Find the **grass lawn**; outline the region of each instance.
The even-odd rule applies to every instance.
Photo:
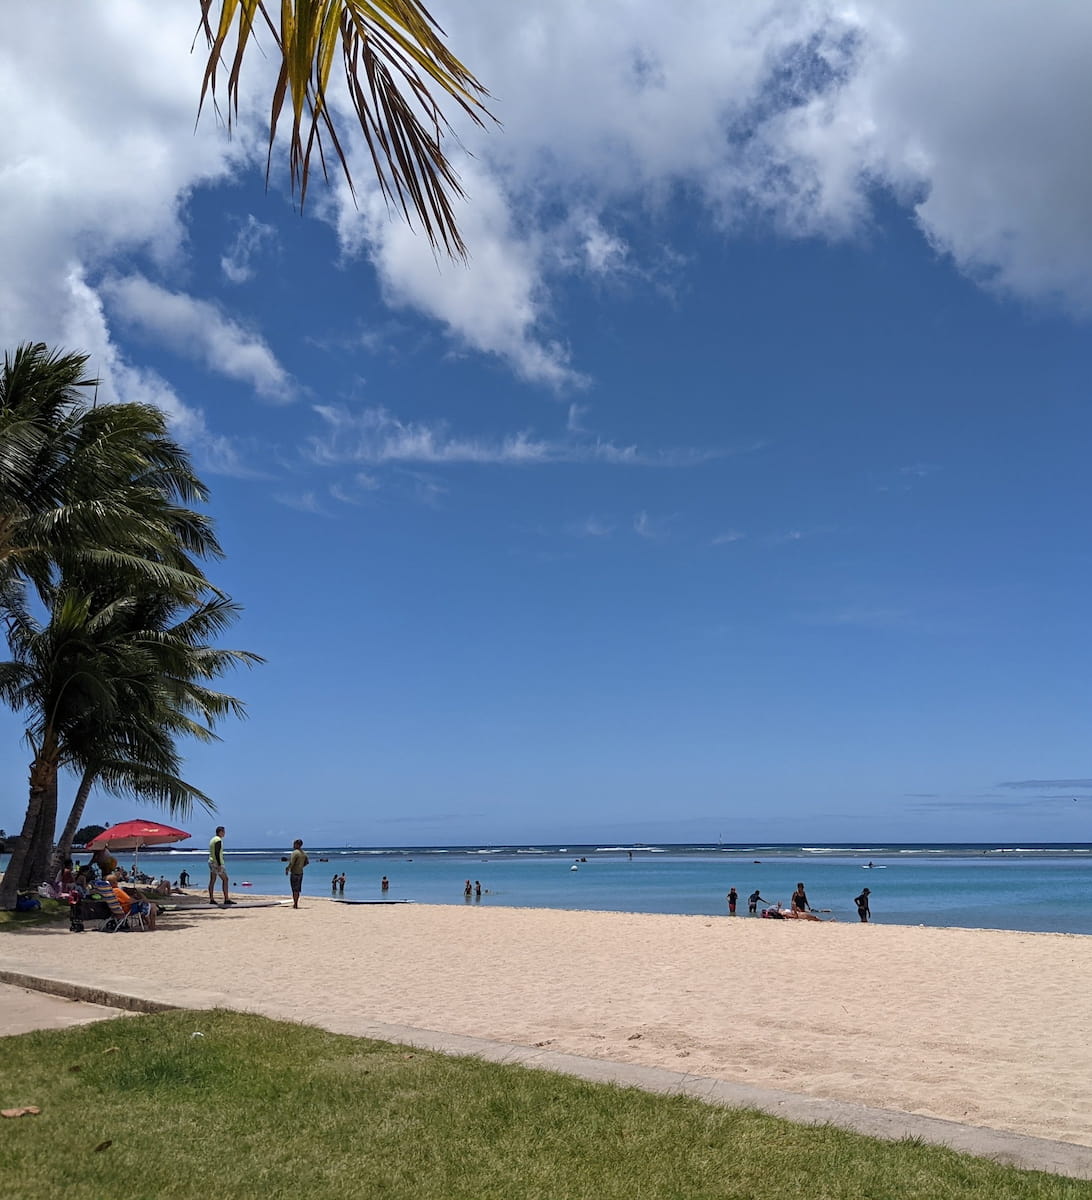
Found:
[[[68,1200],[308,1199],[549,1200],[702,1200],[943,1200],[969,1198],[1090,1200],[1092,1183],[1008,1169],[915,1142],[886,1143],[831,1128],[800,1127],[752,1112],[714,1108],[688,1098],[658,1096],[521,1068],[446,1056],[231,1012],[170,1012],[7,1038],[0,1045],[0,1107],[37,1104],[43,1113],[0,1122],[0,1197],[64,1196]]]

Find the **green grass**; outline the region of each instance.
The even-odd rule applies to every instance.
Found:
[[[1092,1184],[1006,1168],[912,1141],[888,1143],[833,1129],[795,1126],[759,1114],[584,1082],[548,1073],[425,1052],[240,1014],[175,1012],[3,1039],[0,1108],[37,1103],[42,1115],[3,1121],[0,1130],[0,1196],[76,1200],[230,1197],[239,1200],[397,1198],[401,1200],[592,1200],[948,1200],[986,1197],[1089,1200]]]

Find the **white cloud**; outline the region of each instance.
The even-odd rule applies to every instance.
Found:
[[[646,511],[642,510],[635,515],[633,526],[634,532],[644,539],[651,540],[658,540],[667,536],[671,525],[676,519],[676,515],[658,516],[650,516]]]
[[[575,537],[590,538],[602,538],[609,537],[614,531],[614,525],[608,521],[595,516],[589,516],[572,523],[566,527],[566,531]]]
[[[395,308],[414,308],[444,325],[458,348],[498,356],[525,380],[557,389],[584,386],[584,377],[570,365],[568,350],[561,340],[549,333],[550,315],[542,261],[545,248],[540,238],[517,231],[512,204],[499,180],[468,159],[461,167],[465,185],[473,192],[473,203],[460,210],[460,223],[465,238],[474,248],[469,266],[435,255],[419,231],[392,217],[375,187],[364,184],[358,190],[358,208],[344,185],[336,188],[336,222],[343,250],[348,254],[367,253],[378,275],[387,304]],[[368,166],[361,160],[354,176],[365,179]]]
[[[223,273],[230,282],[238,284],[249,281],[255,275],[254,262],[255,258],[276,241],[276,231],[273,226],[258,221],[252,214],[248,214],[228,249],[220,260]]]
[[[166,414],[175,437],[193,450],[198,467],[210,473],[246,477],[258,474],[248,463],[237,441],[212,432],[201,409],[186,404],[157,372],[128,362],[111,339],[99,294],[87,284],[79,268],[73,266],[65,280],[64,323],[57,334],[62,345],[79,348],[90,355],[90,368],[101,381],[99,398],[104,402],[126,401],[154,405]]]
[[[455,434],[448,424],[402,420],[380,405],[354,412],[344,407],[317,404],[314,409],[325,425],[325,432],[310,439],[307,454],[315,463],[408,464],[440,465],[463,464],[523,466],[557,463],[595,462],[618,465],[681,467],[700,464],[714,455],[708,451],[684,450],[645,455],[634,446],[619,446],[605,440],[544,439],[526,431],[493,438]]]
[[[261,396],[277,400],[290,400],[295,390],[292,380],[263,339],[227,316],[219,306],[182,293],[171,292],[139,275],[110,279],[102,287],[111,309],[125,321],[151,334],[175,352],[201,361],[211,370],[252,386]]]
[[[697,0],[669,11],[649,0],[528,0],[447,0],[442,18],[454,50],[491,87],[503,130],[460,129],[471,157],[454,154],[471,200],[458,210],[472,256],[469,268],[435,258],[422,238],[389,215],[370,185],[367,158],[358,158],[359,214],[341,190],[324,202],[316,180],[311,211],[336,221],[344,250],[372,260],[390,306],[424,313],[446,330],[456,351],[493,356],[521,378],[557,390],[584,383],[554,316],[552,295],[562,275],[575,272],[638,282],[647,266],[624,239],[622,218],[654,220],[669,211],[680,188],[699,198],[727,233],[759,215],[792,235],[851,236],[869,223],[873,191],[881,187],[913,211],[925,238],[977,280],[1011,294],[1092,313],[1092,173],[1084,129],[1091,88],[1086,49],[1092,40],[1092,7],[1083,0],[1058,0],[1048,7],[983,0]],[[64,6],[9,0],[0,50],[0,173],[6,210],[0,229],[0,339],[62,341],[78,330],[86,315],[68,281],[78,276],[90,290],[117,255],[150,257],[167,279],[186,265],[185,215],[191,192],[262,163],[253,112],[265,110],[272,61],[251,57],[244,82],[242,126],[230,142],[208,109],[194,132],[202,59],[192,0],[105,0]],[[234,351],[207,348],[210,362],[235,361],[243,377],[272,394],[280,387],[273,364],[240,366]],[[149,387],[139,368],[121,372],[116,352],[99,366],[117,394]],[[243,243],[224,268],[239,278],[252,268]],[[113,345],[108,323],[98,348]]]
[[[977,0],[740,0],[697,0],[665,17],[662,5],[631,0],[553,0],[547,5],[513,7],[499,0],[449,0],[446,24],[459,51],[499,97],[504,133],[467,136],[469,146],[499,179],[523,228],[550,229],[542,215],[551,206],[601,217],[620,203],[656,212],[679,184],[700,195],[728,229],[762,212],[790,234],[850,235],[869,222],[873,188],[885,187],[913,208],[924,235],[974,278],[1022,296],[1062,303],[1080,312],[1092,309],[1092,173],[1082,119],[1092,97],[1086,50],[1092,39],[1092,7],[1080,0],[1062,0],[1048,7]]]
[[[68,283],[75,276],[86,282],[117,253],[140,251],[164,266],[179,261],[184,243],[183,208],[194,187],[224,179],[246,159],[251,141],[245,134],[231,142],[208,116],[193,130],[201,76],[200,54],[189,54],[197,23],[193,4],[166,2],[149,5],[137,0],[98,0],[95,4],[58,7],[22,0],[4,6],[4,37],[0,43],[0,110],[5,135],[0,143],[0,176],[4,197],[4,219],[0,226],[0,338],[7,346],[24,339],[96,347],[69,341],[84,319],[85,292],[77,295]],[[106,380],[120,394],[133,379],[119,378]],[[104,360],[95,367],[108,377],[114,366]]]
[[[745,534],[741,532],[730,530],[714,536],[711,540],[711,545],[725,545],[734,543],[744,539]]]

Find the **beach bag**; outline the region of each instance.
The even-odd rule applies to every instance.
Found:
[[[41,909],[41,902],[36,896],[20,895],[16,898],[15,911],[20,912],[27,912]]]

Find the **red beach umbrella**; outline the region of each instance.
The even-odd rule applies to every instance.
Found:
[[[134,819],[111,826],[85,844],[85,849],[95,850],[108,845],[111,850],[121,850],[132,849],[136,851],[142,846],[169,844],[188,839],[191,835],[187,832],[164,824],[138,819]]]

